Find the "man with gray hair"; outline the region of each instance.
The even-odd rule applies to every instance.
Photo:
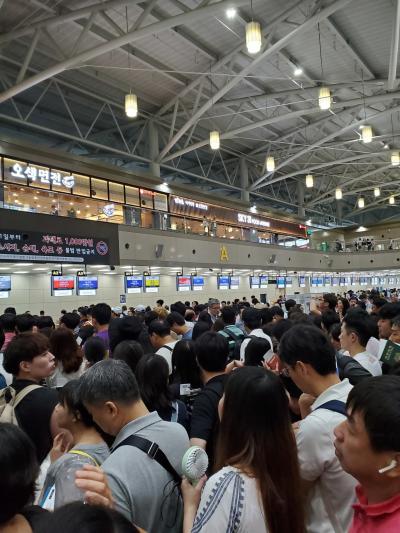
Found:
[[[156,412],[149,413],[140,396],[138,384],[134,375],[126,363],[122,361],[108,359],[95,364],[80,378],[80,397],[86,407],[102,430],[115,437],[109,458],[103,463],[102,467],[107,476],[117,510],[127,517],[131,522],[151,533],[180,532],[182,528],[182,503],[178,491],[174,486],[175,479],[182,475],[181,468],[182,458],[189,445],[188,435],[182,426],[176,423],[163,421]]]
[[[208,312],[211,318],[213,324],[215,322],[218,317],[220,313],[221,305],[219,300],[215,298],[209,298],[208,305]]]

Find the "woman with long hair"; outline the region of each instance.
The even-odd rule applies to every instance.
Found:
[[[169,377],[169,368],[166,359],[162,356],[155,354],[147,354],[140,358],[137,364],[135,373],[139,386],[142,400],[149,411],[157,411],[160,418],[166,421],[171,421],[180,423],[188,430],[188,415],[185,405],[182,401],[178,400],[173,401],[171,392],[168,385]]]
[[[184,503],[184,533],[232,532],[239,533],[251,532],[264,533],[305,533],[305,524],[303,502],[296,443],[290,422],[288,398],[278,376],[262,368],[244,367],[233,372],[228,378],[224,395],[219,404],[220,423],[216,461],[216,472],[206,483],[202,493],[205,478],[194,487],[185,479],[182,484]]]
[[[348,310],[350,306],[349,301],[346,299],[348,298],[338,297],[336,309],[336,310],[342,322],[343,318]]]
[[[59,328],[54,330],[50,337],[50,351],[55,357],[57,365],[55,372],[47,379],[48,385],[53,388],[62,388],[69,380],[78,379],[84,370],[83,354],[82,350],[78,345],[72,331],[66,328]]]

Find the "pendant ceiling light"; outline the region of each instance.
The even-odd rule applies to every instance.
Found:
[[[308,188],[312,188],[314,184],[314,180],[313,175],[309,174],[305,176],[307,177],[306,178],[305,181],[307,189]]]
[[[319,90],[319,99],[318,97],[319,106],[321,110],[328,110],[331,106],[331,93],[329,88],[327,87],[321,87]]]
[[[216,150],[218,150],[220,147],[220,135],[219,131],[211,131],[209,140],[211,149]]]
[[[360,209],[364,208],[365,204],[364,198],[362,197],[361,196],[358,200],[358,206]]]
[[[341,200],[343,196],[342,189],[340,188],[336,188],[335,195],[336,200]]]
[[[133,118],[137,117],[138,113],[137,96],[134,94],[130,93],[125,95],[125,112],[128,118]]]
[[[393,151],[391,155],[391,162],[392,166],[399,166],[400,164],[400,155],[399,151]]]
[[[395,203],[395,198],[392,194],[389,198],[389,203],[390,205],[394,205]]]
[[[266,159],[266,170],[269,172],[273,172],[275,169],[275,161],[273,156],[268,156]]]
[[[372,140],[373,135],[372,128],[370,125],[363,125],[362,128],[362,139],[364,143],[370,143]]]
[[[262,43],[261,28],[259,22],[252,21],[246,24],[246,41],[247,51],[251,54],[255,54],[259,52],[261,48]]]
[[[380,189],[379,187],[375,187],[374,190],[374,195],[375,197],[379,197],[380,195]]]

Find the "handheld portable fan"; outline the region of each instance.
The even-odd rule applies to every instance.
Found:
[[[191,446],[186,452],[183,457],[182,462],[182,471],[184,475],[192,484],[196,484],[199,479],[206,473],[209,463],[207,454],[201,447],[195,446]]]

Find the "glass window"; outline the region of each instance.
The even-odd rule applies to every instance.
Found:
[[[110,182],[109,183],[109,197],[110,201],[116,201],[114,202],[124,203],[124,186],[121,184]]]
[[[138,206],[140,202],[139,201],[139,189],[134,187],[129,186],[125,186],[125,196],[126,196],[125,200],[126,204],[131,205]]]
[[[156,192],[154,194],[154,209],[162,211],[168,211],[168,207],[167,196],[168,195]]]
[[[91,196],[97,199],[109,200],[108,199],[108,192],[107,183],[105,180],[101,180],[96,178],[92,178],[91,181]]]
[[[140,203],[141,207],[144,207],[149,209],[153,209],[153,199],[154,193],[151,191],[140,189]]]
[[[75,183],[73,187],[73,193],[82,196],[90,196],[90,178],[87,176],[82,175],[78,174],[73,174]]]

